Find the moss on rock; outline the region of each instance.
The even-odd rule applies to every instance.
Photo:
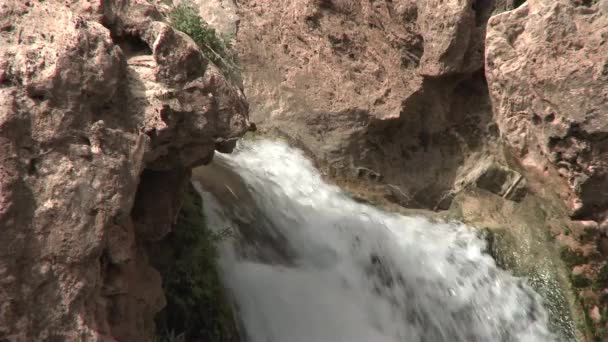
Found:
[[[563,261],[570,267],[572,267],[583,264],[586,262],[585,258],[581,252],[570,249],[568,246],[560,246],[560,256]]]
[[[562,227],[568,223],[563,221],[562,208],[555,202],[544,200],[532,195],[526,196],[521,203],[506,200],[488,192],[476,189],[469,189],[462,192],[455,197],[447,217],[460,220],[474,227],[485,227],[481,230],[488,242],[488,253],[492,255],[499,267],[506,269],[515,275],[526,278],[531,286],[543,297],[545,306],[549,312],[551,325],[555,331],[560,333],[565,341],[586,340],[588,329],[585,323],[585,315],[575,294],[571,287],[572,281],[570,270],[561,259],[551,232],[551,226]]]
[[[586,287],[591,285],[592,281],[585,276],[581,274],[572,274],[571,277],[571,281],[573,286],[577,288],[581,288]]]
[[[226,298],[217,269],[217,253],[216,244],[220,237],[208,229],[202,210],[202,198],[190,184],[183,192],[183,203],[177,221],[172,230],[162,241],[152,244],[147,248],[151,263],[161,273],[167,305],[156,317],[157,333],[160,341],[214,341],[221,342],[238,340],[238,333],[230,305]]]

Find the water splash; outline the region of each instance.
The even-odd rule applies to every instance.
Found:
[[[548,330],[548,318],[539,296],[523,281],[497,268],[492,258],[484,253],[485,243],[470,229],[460,223],[434,223],[420,217],[409,217],[387,212],[353,201],[338,188],[324,182],[309,160],[300,152],[283,143],[260,140],[244,142],[233,155],[219,155],[215,163],[223,164],[242,178],[243,190],[236,194],[231,188],[229,201],[203,189],[206,213],[210,226],[221,227],[232,226],[248,237],[225,243],[221,251],[221,267],[226,284],[234,296],[248,342],[397,342],[554,341],[559,339]]]

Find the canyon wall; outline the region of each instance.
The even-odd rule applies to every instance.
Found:
[[[482,0],[454,1],[351,1],[329,0],[282,1],[280,6],[261,0],[240,0],[238,46],[245,77],[245,90],[251,105],[251,116],[262,131],[273,131],[304,147],[329,176],[368,184],[408,207],[441,208],[449,206],[450,197],[473,181],[467,174],[479,172],[478,167],[496,161],[496,144],[505,144],[524,165],[546,163],[565,177],[555,181],[568,186],[573,194],[567,199],[574,217],[604,220],[607,197],[599,190],[605,187],[606,99],[606,2],[566,0],[560,1],[531,1],[514,10],[521,2]],[[485,47],[486,25],[489,30]]]
[[[180,207],[178,193],[181,185],[188,181],[190,168],[210,161],[215,150],[229,151],[237,138],[248,129],[248,107],[241,90],[230,83],[214,65],[208,63],[195,43],[186,35],[173,29],[155,6],[143,0],[85,1],[39,1],[1,0],[0,9],[0,341],[144,341],[153,339],[154,328],[153,317],[164,305],[160,276],[147,262],[141,243],[162,238],[170,229]]]
[[[252,118],[261,130],[279,133],[308,151],[324,172],[346,183],[365,184],[365,192],[373,192],[403,206],[425,208],[447,207],[459,182],[462,165],[473,165],[481,161],[490,165],[492,157],[484,152],[484,143],[495,138],[498,129],[491,123],[492,113],[483,71],[485,24],[495,7],[492,1],[331,1],[327,0],[283,1],[281,7],[261,0],[240,1],[241,15],[237,45],[244,72],[245,88],[251,107]]]

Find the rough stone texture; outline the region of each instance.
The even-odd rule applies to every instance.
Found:
[[[486,72],[491,92],[495,118],[504,141],[511,146],[525,163],[542,167],[546,164],[558,170],[571,189],[569,204],[573,217],[581,219],[605,220],[608,215],[608,197],[605,192],[608,187],[608,13],[608,2],[604,0],[591,7],[578,6],[591,1],[547,0],[530,0],[518,9],[495,16],[489,22],[487,42]]]
[[[585,310],[595,340],[607,340],[608,325],[605,320],[597,320],[597,312],[606,312],[608,304],[604,298],[608,285],[606,255],[606,238],[608,223],[608,115],[608,1],[546,0],[530,0],[518,9],[492,17],[489,22],[486,44],[486,72],[494,110],[494,117],[503,140],[527,171],[541,172],[550,182],[547,186],[560,189],[561,200],[568,205],[568,214],[578,222],[550,227],[560,248],[561,256],[572,275],[587,281],[573,284]]]
[[[130,215],[142,170],[171,174],[209,161],[215,149],[227,150],[248,127],[247,108],[242,92],[228,83],[214,66],[209,65],[191,39],[167,25],[156,9],[145,1],[43,1],[1,0],[0,8],[0,341],[82,340],[91,341],[147,341],[153,329],[152,317],[164,304],[159,275],[147,265],[145,254],[136,241],[147,237],[139,231],[148,228],[161,235],[173,218],[161,218],[163,212],[154,212],[154,219],[141,212]],[[143,188],[140,192],[157,198],[143,198],[144,203],[155,200],[170,202],[171,194]],[[141,186],[155,187],[159,184],[148,178]],[[175,210],[166,209],[165,216],[175,215]],[[171,182],[161,176],[161,184]]]
[[[320,168],[335,179],[367,184],[368,190],[382,193],[405,206],[433,208],[444,199],[461,176],[459,169],[463,164],[472,163],[485,153],[481,141],[492,140],[491,111],[483,73],[483,39],[485,35],[485,23],[493,9],[493,1],[434,1],[381,1],[311,0],[274,2],[265,0],[239,1],[241,18],[237,46],[244,74],[245,91],[252,107],[252,117],[262,132],[277,132],[305,150],[317,161]]]

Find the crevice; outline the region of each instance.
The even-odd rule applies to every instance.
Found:
[[[474,9],[475,15],[475,21],[477,28],[485,25],[491,15],[494,5],[495,0],[474,0],[472,6],[473,11]]]
[[[126,34],[126,33],[120,36],[112,36],[113,40],[122,50],[126,58],[129,58],[139,56],[152,55],[152,50],[148,44],[138,36],[133,34]]]
[[[174,169],[166,171],[160,171],[145,169],[140,176],[140,182],[136,194],[131,216],[135,224],[136,232],[138,237],[147,240],[153,241],[161,239],[169,232],[178,214],[181,205],[180,190],[187,182],[189,178],[190,171],[186,169]]]

